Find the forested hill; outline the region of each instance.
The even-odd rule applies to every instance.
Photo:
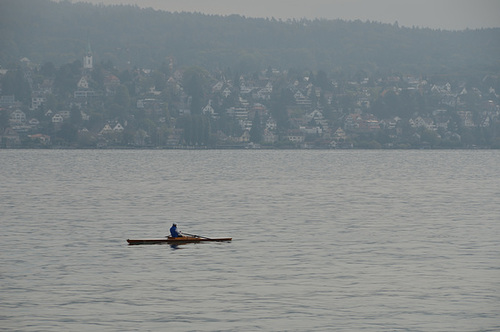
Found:
[[[372,72],[392,70],[415,74],[440,73],[444,75],[453,74],[465,74],[471,71],[497,72],[500,67],[500,28],[492,29],[449,31],[401,27],[396,24],[386,24],[371,22],[332,20],[303,20],[281,21],[270,19],[248,18],[236,15],[228,16],[218,16],[195,13],[174,13],[130,6],[110,6],[63,2],[57,3],[46,0],[0,0],[0,64],[4,69],[24,56],[37,63],[51,62],[58,65],[81,59],[89,43],[91,45],[95,60],[99,62],[109,61],[118,66],[157,67],[172,57],[178,65],[199,65],[209,69],[220,69],[233,68],[241,72],[249,72],[269,67],[351,72],[361,70]]]

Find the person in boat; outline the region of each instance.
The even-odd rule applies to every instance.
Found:
[[[174,222],[170,229],[171,238],[172,237],[174,238],[181,237],[183,236],[180,231],[177,230],[177,226]]]

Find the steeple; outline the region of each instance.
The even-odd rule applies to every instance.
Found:
[[[85,55],[83,59],[83,64],[84,70],[92,70],[93,68],[93,59],[90,43],[88,43]]]

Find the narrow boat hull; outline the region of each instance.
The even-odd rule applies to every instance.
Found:
[[[156,244],[184,244],[189,243],[212,242],[227,242],[232,240],[232,238],[215,238],[189,237],[182,237],[174,238],[170,237],[153,239],[127,239],[128,245],[135,245]]]

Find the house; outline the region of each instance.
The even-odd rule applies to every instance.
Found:
[[[245,99],[240,96],[239,98],[239,102],[242,107],[248,107],[250,104],[247,99]]]
[[[373,118],[366,118],[368,119],[363,119],[363,120],[360,124],[359,129],[365,132],[371,132],[380,130],[380,125],[378,120]]]
[[[370,108],[370,101],[368,97],[359,97],[357,100],[356,104],[360,107],[366,109]]]
[[[273,86],[272,86],[271,82],[268,82],[265,87],[258,90],[254,97],[255,99],[270,100]]]
[[[265,129],[262,137],[264,143],[271,143],[271,144],[276,142],[277,140],[277,136],[271,130]]]
[[[295,98],[296,105],[305,106],[311,106],[312,104],[311,100],[306,97],[299,91],[297,91],[294,95],[294,100]]]
[[[355,130],[359,128],[359,123],[358,123],[361,117],[359,114],[350,114],[346,116],[344,123],[344,129],[348,131],[351,130]]]
[[[239,120],[244,120],[248,119],[248,111],[247,109],[242,107],[238,108],[234,107],[229,107],[231,108],[227,109],[227,115],[235,118]]]
[[[333,136],[333,140],[336,142],[344,142],[347,138],[347,136],[343,129],[339,127],[334,133]]]
[[[249,130],[245,130],[241,136],[240,135],[239,142],[241,142],[246,143],[250,141],[250,135]]]
[[[479,127],[483,127],[485,128],[490,126],[491,122],[490,117],[489,115],[484,115],[486,116],[482,116],[479,122]]]
[[[326,127],[328,126],[328,122],[324,117],[322,112],[318,110],[314,110],[314,111],[310,113],[305,116],[308,123],[311,122],[321,126]]]
[[[267,120],[266,123],[266,130],[272,131],[276,130],[277,126],[277,124],[275,120],[270,116]]]
[[[89,90],[76,90],[74,93],[74,98],[86,98],[95,97],[99,96],[99,93],[95,92],[97,91]]]
[[[84,90],[89,88],[89,85],[87,80],[85,76],[84,77],[83,75],[77,84],[78,89],[82,89]]]
[[[359,114],[353,113],[355,114],[349,114],[346,118],[344,124],[344,128],[346,131],[367,132],[375,132],[380,130],[380,124],[374,115],[370,114]]]
[[[384,119],[386,120],[381,120],[379,124],[380,124],[380,127],[386,130],[392,130],[396,128],[397,122],[392,119]]]
[[[204,108],[203,107],[202,114],[212,116],[210,117],[215,117],[217,114],[214,110],[212,106],[211,105],[211,100],[210,99],[208,103]]]
[[[147,98],[143,99],[138,99],[136,105],[137,108],[140,109],[154,109],[160,105],[161,103],[160,101],[155,98]]]
[[[45,79],[41,82],[43,83],[38,84],[38,90],[33,92],[35,95],[42,96],[53,93],[53,89],[54,81],[53,79]]]
[[[268,111],[266,107],[262,104],[258,103],[254,103],[252,107],[253,114],[254,113],[258,112],[262,115],[266,114],[267,116]]]
[[[253,90],[255,88],[251,87],[246,86],[243,82],[240,86],[240,94],[250,94]]]
[[[71,112],[68,110],[61,110],[63,111],[59,111],[59,114],[65,119],[69,119],[71,115]]]
[[[156,91],[156,86],[152,86],[151,88],[150,86],[149,93],[149,94],[153,96],[157,96],[161,95],[162,92],[157,90]]]
[[[106,124],[100,132],[101,136],[103,134],[111,133],[113,130],[109,124]]]
[[[83,111],[79,112],[81,113],[81,117],[83,121],[88,121],[90,120],[90,116],[84,112]]]
[[[39,126],[40,122],[38,119],[34,118],[33,118],[28,121],[30,122],[28,122],[31,127],[34,128],[38,126]]]
[[[306,117],[308,121],[315,120],[319,120],[323,119],[323,113],[318,110],[314,110],[314,111],[306,115]]]
[[[59,123],[63,123],[64,121],[64,120],[63,116],[58,113],[56,113],[52,118],[51,122],[55,124]]]
[[[116,132],[121,132],[125,129],[124,128],[120,123],[118,123],[113,127],[113,131]]]
[[[231,90],[227,87],[223,90],[222,95],[226,98],[228,98],[231,94]]]
[[[212,92],[218,92],[222,90],[224,83],[222,81],[218,81],[212,88]]]
[[[10,117],[10,121],[11,123],[20,124],[26,122],[26,114],[22,111],[19,109],[17,109],[11,113]]]
[[[1,140],[2,146],[9,148],[19,146],[21,143],[20,137],[18,133],[14,130],[11,128],[6,128],[2,135]]]
[[[33,98],[32,96],[32,101],[31,110],[35,110],[39,108],[42,104],[46,102],[46,98],[43,96],[34,96]]]
[[[174,129],[169,135],[167,138],[166,145],[169,146],[175,146],[180,144],[182,137],[183,129]]]
[[[299,130],[289,130],[287,135],[287,139],[292,142],[295,143],[303,143],[305,140],[305,135]]]
[[[318,127],[301,126],[300,125],[299,130],[306,135],[321,135],[323,132],[322,128],[317,126]]]
[[[4,96],[0,96],[0,108],[6,108],[21,107],[22,103],[18,101],[15,100],[15,96],[13,95],[2,95]]]
[[[414,119],[410,119],[409,122],[410,125],[414,128],[423,128],[430,129],[431,127],[431,123],[429,123],[421,117],[419,116]]]
[[[183,76],[183,72],[180,70],[176,70],[173,75],[174,79],[178,81],[182,80]]]
[[[31,61],[31,60],[26,57],[24,57],[20,59],[20,62],[24,64],[23,65],[27,66],[28,67],[30,66],[32,62]]]
[[[461,120],[463,126],[466,127],[474,127],[475,125],[472,112],[470,111],[458,111],[457,113]]]
[[[50,144],[50,136],[42,134],[35,134],[33,135],[32,135],[27,136],[33,141],[42,145],[46,145]]]

